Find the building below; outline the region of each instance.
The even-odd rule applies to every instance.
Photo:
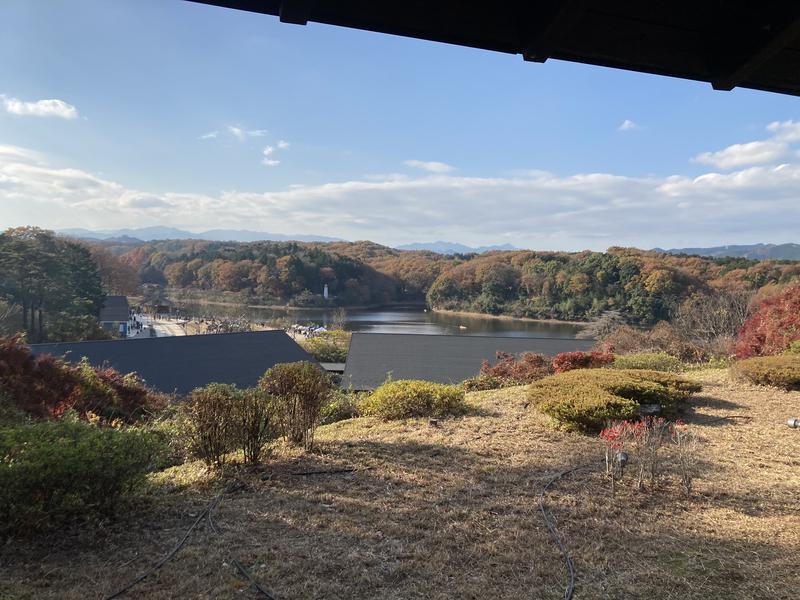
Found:
[[[128,333],[128,327],[130,316],[130,307],[126,296],[106,296],[104,304],[100,311],[98,319],[100,326],[117,337],[126,338]]]
[[[442,383],[459,383],[478,374],[484,360],[494,364],[497,360],[497,353],[519,354],[523,352],[533,352],[552,356],[561,352],[589,350],[594,344],[594,340],[563,338],[538,338],[440,335],[354,333],[351,339],[342,382],[342,387],[357,390],[372,390],[389,379],[418,379]]]
[[[127,340],[97,341],[65,343],[34,344],[29,347],[35,355],[47,354],[62,357],[69,362],[76,362],[85,356],[91,365],[99,367],[112,367],[122,373],[136,372],[150,387],[166,393],[186,394],[193,389],[213,382],[232,384],[242,387],[254,387],[266,370],[280,363],[307,361],[317,364],[315,360],[283,331],[257,332],[149,338],[135,338]]]

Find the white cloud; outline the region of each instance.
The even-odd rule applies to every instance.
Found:
[[[215,139],[219,136],[219,132],[215,130],[202,135],[197,138],[202,140],[209,139]]]
[[[791,120],[780,122],[776,121],[771,123],[767,126],[767,130],[774,134],[774,139],[788,143],[800,141],[800,122],[796,122]]]
[[[756,166],[727,173],[707,173],[697,177],[630,177],[607,173],[586,173],[564,176],[538,171],[506,177],[469,177],[443,173],[425,173],[414,176],[389,175],[314,185],[302,185],[258,193],[230,190],[217,195],[176,192],[156,193],[132,188],[82,170],[48,165],[43,155],[16,146],[0,146],[0,226],[30,223],[55,228],[78,226],[101,228],[162,224],[197,230],[222,227],[260,229],[287,233],[305,231],[351,239],[372,239],[389,244],[418,239],[454,239],[467,243],[488,243],[507,238],[517,245],[553,249],[602,249],[610,245],[660,246],[665,247],[795,239],[800,226],[797,195],[800,184],[800,164]],[[272,152],[263,156],[263,165],[273,167],[279,163]]]
[[[618,128],[619,131],[628,131],[633,130],[638,128],[637,124],[631,120],[625,119],[621,125]]]
[[[240,141],[244,141],[249,138],[260,137],[265,137],[269,131],[261,129],[249,130],[236,126],[228,126],[227,131],[234,137]]]
[[[36,101],[24,101],[16,98],[0,95],[0,99],[5,110],[12,114],[24,116],[53,117],[68,119],[76,119],[79,115],[76,107],[59,99],[44,99]]]
[[[781,141],[773,140],[764,140],[732,145],[722,150],[714,152],[705,152],[697,155],[692,160],[697,163],[709,165],[722,169],[728,169],[773,162],[786,156],[788,149],[787,144]]]
[[[287,149],[290,147],[290,143],[282,139],[277,142],[277,147],[280,149]]]
[[[262,152],[265,157],[268,156],[272,155],[276,149],[272,146],[266,146],[263,150]]]
[[[405,160],[404,164],[411,167],[427,171],[433,173],[446,173],[455,170],[455,167],[442,162],[413,160]]]

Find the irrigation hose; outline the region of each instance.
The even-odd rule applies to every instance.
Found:
[[[228,485],[214,498],[210,501],[197,517],[174,548],[151,568],[135,578],[129,583],[114,593],[104,598],[104,600],[112,600],[121,596],[161,568],[179,552],[188,540],[191,534],[205,517],[211,529],[217,536],[219,532],[213,520],[213,512],[224,496],[242,487],[241,482],[235,482]],[[239,561],[233,558],[231,562],[246,578],[252,586],[262,595],[269,600],[276,600],[252,575]]]
[[[564,562],[567,573],[567,584],[564,591],[564,600],[571,600],[574,592],[575,580],[575,570],[573,562],[561,537],[554,523],[548,514],[545,508],[544,498],[549,489],[553,487],[558,481],[574,472],[594,465],[596,463],[585,463],[561,472],[548,481],[542,490],[539,496],[539,510],[553,540],[558,547]]]

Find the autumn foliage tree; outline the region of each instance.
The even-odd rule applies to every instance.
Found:
[[[740,358],[778,354],[787,349],[792,342],[800,339],[800,286],[795,285],[787,288],[780,293],[776,295],[761,301],[751,316],[745,322],[738,335],[736,346],[736,355]]]

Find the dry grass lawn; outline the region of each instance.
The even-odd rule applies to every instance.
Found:
[[[261,472],[232,471],[213,477],[194,464],[171,469],[154,478],[152,489],[116,521],[74,528],[34,541],[15,540],[0,548],[0,598],[101,599],[123,585],[168,553],[208,503],[233,477],[246,486],[223,497],[213,515],[218,534],[204,519],[184,547],[166,566],[124,595],[128,598],[255,598],[260,597],[230,562],[237,558],[278,599],[561,599],[565,582],[564,564],[538,512],[538,493],[553,475],[576,464],[596,463],[561,480],[546,498],[578,571],[575,598],[602,599],[797,598],[800,587],[800,431],[785,427],[786,418],[800,415],[800,392],[785,392],[730,382],[723,370],[692,373],[706,387],[685,418],[705,440],[703,474],[691,499],[683,497],[677,483],[666,481],[660,490],[637,492],[625,479],[612,500],[601,464],[602,449],[598,439],[550,431],[526,405],[524,388],[470,394],[481,413],[432,425],[427,420],[387,423],[364,419],[341,422],[318,430],[318,452],[307,456],[278,446]],[[355,472],[300,476],[292,473],[349,468]]]

